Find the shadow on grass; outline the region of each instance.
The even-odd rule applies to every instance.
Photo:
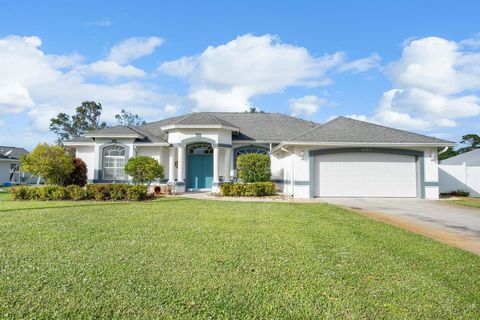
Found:
[[[136,201],[131,201],[115,202],[111,201],[103,202],[85,201],[73,202],[65,203],[65,205],[49,206],[31,206],[20,208],[0,209],[0,212],[9,212],[31,210],[61,209],[66,208],[74,208],[97,207],[110,206],[133,205],[146,205],[168,201],[180,201],[191,200],[187,198],[162,198],[160,199],[155,199],[144,201],[134,202]],[[50,202],[46,201],[43,202],[39,201],[31,202],[32,205],[37,203],[41,203],[46,205]],[[20,203],[30,203],[28,202],[17,202]],[[62,201],[57,201],[54,203],[59,203]],[[16,203],[12,201],[11,203]]]

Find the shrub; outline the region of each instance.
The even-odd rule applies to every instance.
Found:
[[[229,183],[223,184],[220,188],[221,194],[225,196],[237,196],[235,197],[244,196],[251,197],[255,196],[257,197],[274,195],[276,192],[276,188],[274,183],[270,182],[256,182],[252,183],[245,183],[247,184],[239,183]]]
[[[128,200],[131,200],[138,201],[146,199],[147,195],[147,186],[143,185],[130,185],[127,190],[127,196]]]
[[[156,179],[162,179],[164,176],[164,169],[162,165],[158,163],[158,161],[150,157],[146,156],[140,156],[129,159],[125,167],[125,173],[131,176],[133,181],[137,183],[150,183]]]
[[[86,193],[85,189],[84,189],[78,185],[70,185],[66,187],[66,190],[68,194],[69,198],[76,201],[85,199],[86,197]]]
[[[270,180],[271,173],[270,172],[270,159],[269,155],[250,153],[252,154],[246,154],[240,155],[237,159],[237,164],[238,176],[242,181],[246,183],[253,182],[265,182]]]
[[[127,191],[129,186],[130,188],[130,185],[122,184],[111,184],[109,187],[110,197],[111,199],[116,200],[125,200],[127,197]]]
[[[30,186],[32,187],[28,187],[28,199],[31,200],[36,200],[40,199],[39,190],[41,188],[43,188],[43,186]]]
[[[28,187],[24,186],[19,186],[15,187],[12,187],[11,190],[11,194],[13,199],[16,200],[29,200],[28,193]]]
[[[109,184],[88,184],[87,187],[87,196],[89,199],[102,200],[108,200],[110,197],[110,189]]]
[[[51,146],[47,144],[38,144],[32,152],[26,155],[22,156],[22,163],[21,168],[23,172],[28,172],[34,175],[41,177],[50,184],[63,185],[70,176],[74,168],[73,159],[62,146]]]
[[[73,160],[74,168],[68,179],[66,180],[65,184],[68,185],[76,185],[82,187],[84,187],[87,183],[87,167],[84,161],[79,158],[74,158]]]
[[[65,187],[59,186],[54,186],[54,187],[51,193],[51,197],[48,199],[45,200],[65,200],[69,199],[69,195]]]
[[[470,192],[463,190],[460,189],[452,192],[451,193],[452,196],[464,197],[468,197],[470,194]]]

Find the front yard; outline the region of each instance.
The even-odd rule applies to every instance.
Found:
[[[51,202],[24,202],[0,201],[0,318],[145,318],[238,318],[302,318],[408,318],[413,319],[480,318],[480,257],[327,204],[254,203],[192,200],[183,198],[169,198],[141,203]]]

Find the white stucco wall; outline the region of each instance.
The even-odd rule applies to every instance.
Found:
[[[232,144],[231,135],[231,131],[222,129],[174,129],[169,132],[168,140],[172,144],[178,144],[183,142],[188,139],[195,139],[198,133],[202,138],[213,140],[217,144]],[[201,139],[198,140],[201,141]]]
[[[0,186],[10,181],[9,179],[10,177],[10,162],[8,161],[0,161]]]
[[[93,146],[77,146],[76,149],[76,157],[82,159],[85,163],[87,167],[87,178],[89,181],[94,180],[95,168],[95,147]]]

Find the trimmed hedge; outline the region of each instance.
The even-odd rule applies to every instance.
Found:
[[[272,182],[255,182],[251,183],[226,183],[221,185],[220,189],[220,193],[225,196],[229,196],[240,197],[238,196],[255,197],[270,196],[276,194],[276,185]]]
[[[35,186],[18,186],[11,189],[12,198],[15,200],[41,200],[45,201],[52,200],[73,200],[77,201],[82,200],[99,200],[103,201],[108,200],[129,200],[136,201],[145,200],[147,197],[147,186],[143,185],[117,184],[88,184],[85,189],[77,185],[71,185],[64,187],[55,185]]]
[[[237,157],[237,162],[238,178],[246,183],[261,182],[268,182],[271,176],[270,167],[271,164],[269,155],[261,154],[249,153],[251,154],[243,154]]]

